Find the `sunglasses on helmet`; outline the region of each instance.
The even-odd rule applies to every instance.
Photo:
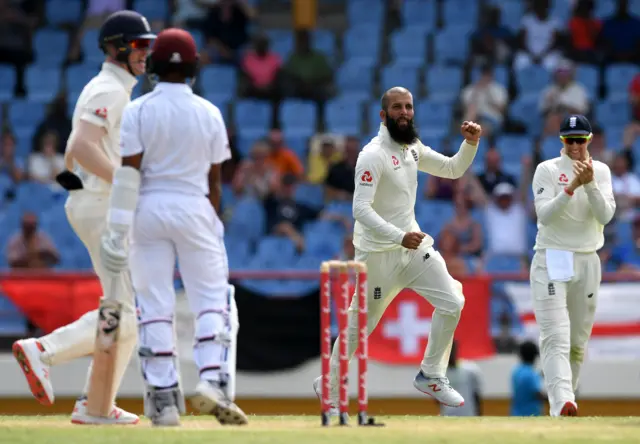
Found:
[[[128,42],[127,42],[132,49],[148,49],[151,47],[153,40],[147,39],[134,39]]]
[[[585,144],[589,139],[588,137],[572,136],[560,136],[561,140],[568,145],[579,144]]]

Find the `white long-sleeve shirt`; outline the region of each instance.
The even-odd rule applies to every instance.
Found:
[[[463,142],[458,153],[451,158],[436,152],[419,141],[411,145],[403,146],[392,140],[386,127],[382,123],[379,132],[362,150],[357,161],[355,173],[355,189],[353,201],[353,215],[355,219],[353,242],[356,248],[365,252],[374,252],[387,251],[401,248],[402,239],[407,232],[417,232],[421,231],[415,219],[414,209],[416,201],[417,183],[417,172],[422,171],[438,177],[456,179],[462,176],[472,163],[477,151],[476,146]],[[433,239],[427,235],[422,242],[433,246]]]
[[[536,169],[532,183],[538,230],[534,250],[540,250],[549,248],[584,253],[596,252],[604,245],[603,227],[613,218],[616,206],[612,189],[611,173],[607,164],[593,160],[594,180],[588,184],[577,188],[572,196],[564,191],[574,177],[572,160],[563,153],[561,156],[541,163]]]

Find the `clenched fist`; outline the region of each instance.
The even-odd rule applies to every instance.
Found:
[[[414,250],[418,248],[426,234],[421,232],[409,232],[405,234],[405,235],[402,241],[402,246],[408,249],[412,249]]]
[[[471,121],[464,121],[461,127],[461,133],[464,138],[469,142],[476,144],[479,140],[482,133],[482,129],[480,125]]]

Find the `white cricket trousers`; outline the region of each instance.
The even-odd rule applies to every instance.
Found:
[[[71,191],[65,205],[65,209],[70,225],[88,250],[95,271],[101,283],[103,294],[108,294],[112,280],[102,265],[100,257],[101,236],[106,228],[106,219],[110,195],[106,193],[98,193],[86,190]],[[58,365],[83,356],[91,355],[94,349],[97,324],[97,306],[95,310],[88,312],[71,324],[57,329],[51,333],[39,339],[46,352],[43,360],[50,365]],[[117,285],[116,296],[123,305],[114,383],[116,388],[120,385],[137,340],[134,298],[129,273],[122,273]],[[84,389],[86,395],[89,383],[90,369]]]
[[[368,271],[368,292],[367,296],[368,310],[368,333],[371,334],[379,322],[385,310],[400,291],[406,288],[414,291],[425,298],[435,309],[432,317],[431,330],[428,337],[428,344],[420,367],[426,377],[445,377],[448,362],[455,330],[458,324],[465,300],[462,290],[462,284],[451,276],[441,255],[430,246],[421,246],[416,251],[403,248],[385,252],[368,253],[356,250],[355,260],[366,263]],[[358,298],[353,296],[348,314],[349,360],[353,357],[356,349],[358,332],[357,325]],[[331,380],[332,392],[337,393],[338,340],[332,349],[331,364]]]
[[[550,406],[550,414],[558,417],[564,404],[568,401],[575,402],[575,391],[577,387],[580,371],[588,341],[592,330],[601,278],[601,264],[597,253],[574,253],[574,276],[570,282],[549,281],[545,250],[538,250],[535,254],[531,265],[530,276],[535,317],[539,328],[541,359]]]
[[[157,388],[172,387],[179,383],[179,369],[176,365],[176,348],[173,323],[175,311],[176,297],[174,286],[176,259],[190,307],[195,316],[194,358],[202,379],[217,381],[229,374],[226,367],[230,342],[228,264],[223,239],[222,226],[210,202],[206,197],[163,192],[151,192],[140,196],[131,235],[130,267],[138,310],[139,352],[144,377],[147,384]]]

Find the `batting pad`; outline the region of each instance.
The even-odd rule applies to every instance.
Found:
[[[121,233],[128,233],[129,229],[133,222],[134,214],[137,204],[141,180],[140,172],[134,168],[126,166],[115,169],[113,183],[110,197],[107,221],[109,229]]]

